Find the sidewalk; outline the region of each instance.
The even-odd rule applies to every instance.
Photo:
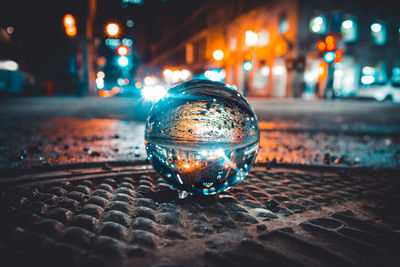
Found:
[[[144,119],[131,111],[143,111],[144,106],[151,107],[150,103],[145,104],[140,100],[134,98],[124,97],[103,98],[95,97],[29,97],[27,98],[14,98],[0,99],[0,108],[1,114],[20,115],[61,117],[98,118],[105,118],[127,120]],[[347,114],[354,114],[354,116],[365,115],[378,116],[388,122],[400,122],[399,112],[400,110],[400,104],[384,103],[373,101],[339,100],[307,100],[292,98],[279,99],[269,98],[249,98],[248,100],[260,117],[264,112],[268,113],[286,115],[293,115],[293,113],[308,114],[337,115],[342,113]],[[367,121],[372,118],[363,116],[358,118]]]

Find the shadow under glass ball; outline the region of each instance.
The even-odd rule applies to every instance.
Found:
[[[169,90],[166,96],[156,103],[151,110],[147,119],[145,131],[145,142],[147,154],[155,170],[163,176],[171,187],[179,190],[181,198],[191,194],[200,194],[207,195],[219,193],[228,189],[243,179],[251,169],[257,155],[259,144],[259,130],[257,117],[245,99],[238,92],[224,84],[205,80],[192,80],[177,85]]]

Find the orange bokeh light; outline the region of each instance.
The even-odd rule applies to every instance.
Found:
[[[327,46],[327,44],[323,41],[318,41],[316,44],[317,49],[321,52],[324,51],[325,51],[325,50]]]
[[[76,25],[73,25],[66,28],[66,33],[67,35],[72,37],[76,35],[77,31],[76,27],[74,26]]]
[[[334,63],[340,63],[342,60],[343,55],[343,51],[341,50],[336,50],[335,52],[335,56]]]
[[[321,62],[319,66],[318,67],[318,81],[320,82],[324,81],[327,77],[328,65],[326,62]]]
[[[116,86],[111,89],[113,90],[108,90],[100,89],[98,92],[99,96],[102,97],[111,97],[119,93],[120,92],[120,88]]]
[[[111,91],[113,95],[118,94],[120,92],[120,88],[116,86],[114,87],[113,87]]]
[[[334,37],[330,35],[329,35],[327,36],[326,36],[325,40],[326,46],[326,50],[329,51],[334,51],[336,48],[336,42]]]
[[[245,61],[251,61],[252,59],[252,55],[250,53],[246,53],[244,57]]]
[[[106,31],[109,36],[114,37],[112,36],[117,36],[119,33],[120,29],[118,24],[114,23],[109,23],[106,27]]]
[[[329,51],[334,51],[336,48],[336,43],[334,42],[332,43],[327,43],[326,50]]]
[[[221,50],[215,50],[213,53],[213,58],[218,61],[221,61],[224,57],[224,52]]]
[[[65,27],[67,28],[72,26],[75,25],[75,21],[74,17],[70,14],[68,14],[64,16],[63,22]]]
[[[277,43],[276,43],[274,51],[276,56],[282,56],[287,53],[288,49],[288,45],[287,40],[286,42],[283,38],[279,38],[281,39],[278,39]]]
[[[328,35],[327,37],[326,35],[325,41],[327,44],[332,43],[336,42],[335,41],[334,37],[330,35]]]
[[[137,88],[141,88],[142,87],[142,83],[139,81],[138,80],[135,84],[136,89]]]

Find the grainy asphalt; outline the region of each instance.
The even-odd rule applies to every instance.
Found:
[[[10,98],[0,100],[0,168],[22,168],[40,165],[108,161],[132,161],[146,158],[143,142],[144,120],[150,105],[131,98],[116,98],[104,99],[91,97],[85,98],[57,97],[55,98]],[[365,166],[383,168],[398,168],[400,164],[400,105],[362,101],[332,101],[272,100],[249,99],[249,102],[255,110],[259,119],[261,132],[261,147],[257,161],[291,164],[349,166]]]
[[[182,200],[150,166],[131,162],[146,158],[143,143],[145,108],[126,98],[101,99],[95,98],[32,98],[28,99],[4,99],[0,104],[0,211],[0,262],[5,266],[244,266],[400,266],[398,252],[400,248],[399,174],[400,106],[365,102],[311,102],[295,100],[250,100],[260,120],[261,146],[257,161],[274,163],[256,165],[243,181],[218,196],[190,196]],[[380,170],[357,168],[352,166],[376,167]],[[320,166],[342,166],[351,168],[326,168]],[[21,169],[39,165],[43,168]],[[69,164],[79,162],[100,164]]]

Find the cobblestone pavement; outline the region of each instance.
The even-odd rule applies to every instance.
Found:
[[[51,169],[10,175],[4,174],[1,180],[0,261],[3,266],[52,266],[286,266],[399,266],[400,232],[400,183],[398,171],[379,171],[337,168],[295,168],[287,169],[273,168],[257,165],[243,181],[222,196],[194,197],[178,200],[177,196],[149,165],[113,164],[94,164],[89,166],[71,165],[67,168]]]

